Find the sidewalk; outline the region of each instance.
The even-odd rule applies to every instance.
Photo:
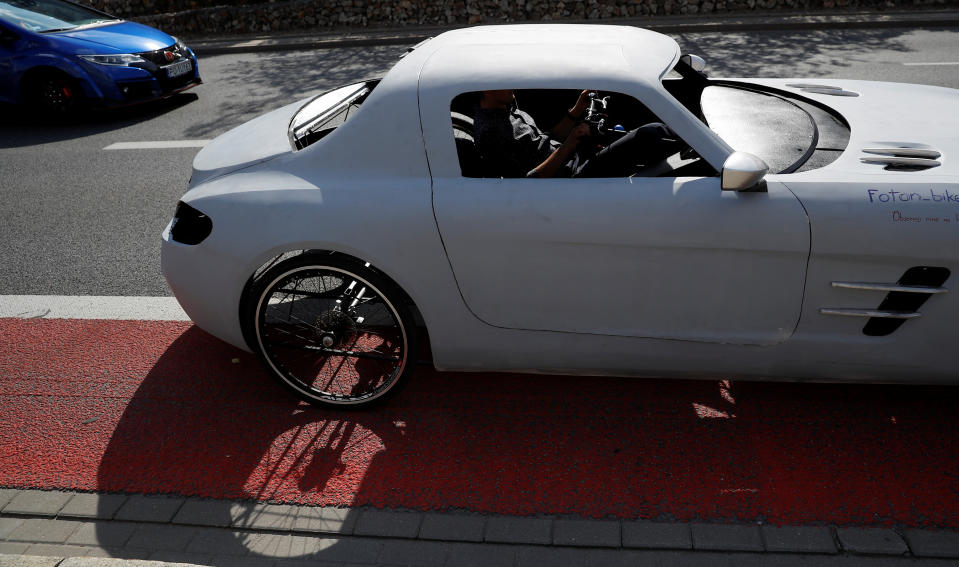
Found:
[[[430,512],[329,508],[158,496],[78,493],[59,491],[0,489],[0,567],[155,567],[174,564],[257,567],[420,565],[424,566],[631,565],[748,566],[753,565],[934,566],[955,565],[959,557],[959,532],[912,529],[840,528],[828,526],[783,527],[743,524],[671,523],[544,517],[487,516],[462,512]]]
[[[651,18],[633,18],[566,21],[562,23],[588,23],[606,25],[625,25],[643,27],[669,34],[701,32],[763,31],[778,30],[914,27],[959,27],[959,10],[914,10],[908,11],[830,13],[762,13],[758,14],[694,16],[666,16]],[[332,32],[300,33],[207,38],[187,37],[186,41],[199,56],[268,51],[282,51],[389,45],[413,45],[455,27],[409,27],[388,29],[357,29]]]

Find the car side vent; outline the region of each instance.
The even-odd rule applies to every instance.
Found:
[[[821,94],[835,96],[858,97],[859,93],[852,91],[848,91],[840,87],[815,84],[796,83],[792,84],[787,84],[786,86],[799,89],[803,92],[817,94]]]
[[[906,320],[920,317],[919,308],[927,301],[930,296],[948,292],[947,288],[941,287],[950,276],[950,270],[943,267],[916,266],[908,269],[896,283],[877,283],[833,281],[832,287],[869,291],[882,291],[887,293],[877,309],[822,308],[820,312],[827,315],[869,317],[862,331],[866,336],[886,336],[898,329]]]
[[[941,156],[940,152],[927,146],[923,146],[916,144],[906,144],[898,146],[866,148],[862,150],[868,156],[860,158],[861,163],[883,165],[885,170],[896,171],[920,171],[938,167],[942,163],[938,160]]]

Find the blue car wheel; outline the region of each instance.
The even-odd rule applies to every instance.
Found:
[[[61,116],[68,115],[79,108],[83,99],[83,91],[73,78],[61,72],[51,70],[49,71],[38,71],[24,77],[24,99],[28,105],[37,111],[48,115]]]

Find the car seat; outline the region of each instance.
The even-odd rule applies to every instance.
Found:
[[[451,118],[455,142],[462,175],[466,177],[482,177],[482,166],[481,157],[475,145],[473,119],[459,112],[451,111]]]

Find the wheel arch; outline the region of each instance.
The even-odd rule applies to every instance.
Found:
[[[244,314],[251,308],[250,302],[255,300],[253,290],[260,277],[273,267],[284,261],[306,255],[314,256],[320,259],[327,257],[334,257],[341,261],[372,269],[388,281],[393,290],[401,296],[405,304],[410,310],[417,326],[423,328],[423,336],[427,336],[428,330],[421,312],[408,292],[390,274],[373,264],[355,255],[341,251],[326,249],[311,248],[307,249],[295,249],[276,254],[255,268],[245,282],[240,297],[237,313],[244,341],[251,350],[255,349],[253,338],[253,330]]]
[[[68,68],[58,65],[54,65],[47,61],[42,64],[33,66],[23,71],[20,76],[17,88],[17,95],[20,101],[26,101],[31,80],[48,75],[54,75],[66,77],[79,87],[84,96],[91,98],[99,98],[103,95],[82,69],[72,67]]]

